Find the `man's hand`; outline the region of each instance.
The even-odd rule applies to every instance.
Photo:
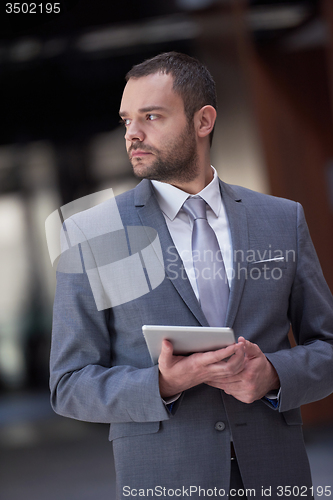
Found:
[[[216,351],[211,351],[204,353],[196,353],[189,356],[174,356],[172,344],[164,339],[162,346],[162,350],[159,359],[160,381],[159,379],[161,397],[165,398],[173,396],[185,390],[205,382],[216,387],[220,380],[224,378],[234,377],[243,371],[245,359],[245,342],[241,342]]]
[[[275,369],[257,345],[250,342],[240,336],[237,343],[221,350],[193,354],[189,356],[174,356],[172,345],[169,341],[163,341],[161,353],[159,359],[160,381],[160,393],[162,398],[170,397],[194,386],[204,383],[223,390],[237,399],[245,403],[250,403],[261,398],[271,391],[280,388],[279,379]]]
[[[257,345],[250,342],[241,337],[238,340],[239,343],[243,343],[245,350],[245,359],[243,364],[243,368],[239,373],[225,377],[221,377],[219,381],[214,380],[206,381],[207,384],[221,389],[228,394],[245,403],[250,403],[263,397],[268,393],[273,390],[279,389],[280,385],[279,378],[275,369]]]

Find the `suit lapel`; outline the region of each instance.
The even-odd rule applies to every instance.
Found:
[[[156,199],[150,182],[144,179],[135,189],[135,196],[134,200],[138,215],[143,226],[153,228],[157,231],[161,245],[164,263],[163,263],[166,275],[195,317],[202,326],[208,326],[207,321],[201,309],[188,279],[181,259],[175,247],[169,232],[163,215]],[[147,230],[147,235],[150,240],[150,235]]]
[[[154,228],[158,232],[163,255],[165,272],[170,281],[201,325],[208,326],[207,321],[200,307],[183,267],[182,261],[175,247],[164,218],[153,192],[153,188],[148,180],[144,180],[135,188],[135,204],[137,212],[143,226]],[[248,228],[246,210],[241,200],[235,193],[230,186],[220,181],[220,188],[230,227],[233,251],[233,277],[230,292],[226,321],[226,326],[232,327],[240,304],[247,273],[247,263],[246,258],[249,246],[248,235]],[[148,231],[146,236],[150,237]]]
[[[230,186],[220,181],[220,187],[223,201],[226,211],[229,223],[231,235],[233,251],[233,277],[231,285],[226,321],[227,326],[232,327],[235,320],[240,303],[247,273],[247,263],[246,258],[249,244],[248,235],[248,228],[246,210],[241,200],[234,192]]]

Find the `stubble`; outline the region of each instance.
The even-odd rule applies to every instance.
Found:
[[[193,124],[188,123],[181,135],[177,139],[165,144],[163,150],[144,146],[139,143],[135,143],[129,150],[129,154],[136,149],[145,150],[155,155],[154,161],[146,166],[144,159],[136,158],[132,159],[132,163],[134,175],[140,179],[145,179],[155,180],[172,184],[177,183],[188,183],[194,180],[199,174],[197,146],[196,144]]]

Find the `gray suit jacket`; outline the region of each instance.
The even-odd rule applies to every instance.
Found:
[[[144,180],[134,189],[115,198],[123,225],[152,227],[157,231],[162,248],[166,275],[161,284],[137,299],[102,310],[97,310],[86,271],[76,273],[58,272],[51,356],[51,399],[54,410],[65,416],[86,421],[110,423],[110,438],[113,443],[119,498],[132,497],[123,486],[144,490],[158,486],[176,490],[186,496],[186,488],[193,487],[191,496],[196,499],[200,493],[194,487],[224,489],[228,492],[230,472],[230,439],[232,435],[245,488],[255,488],[256,498],[262,498],[261,489],[272,487],[272,498],[284,498],[276,488],[296,485],[310,496],[311,479],[301,431],[300,405],[325,397],[333,391],[333,300],[323,276],[308,231],[301,206],[291,201],[260,194],[246,189],[221,183],[221,192],[229,220],[234,254],[234,272],[227,315],[227,325],[234,329],[236,337],[241,335],[258,345],[276,368],[281,382],[280,408],[276,411],[263,401],[245,404],[219,390],[203,384],[184,392],[170,413],[159,396],[158,366],[152,366],[141,329],[143,324],[188,325],[208,325],[186,276],[181,271],[181,258],[176,259],[172,241],[149,181]],[[90,227],[111,216],[107,203],[78,214],[66,223],[87,235]],[[298,346],[291,350],[287,335],[291,323]]]

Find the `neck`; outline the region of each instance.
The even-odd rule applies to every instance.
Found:
[[[211,167],[209,163],[205,169],[200,171],[199,175],[194,179],[192,181],[183,183],[179,182],[171,182],[172,185],[192,195],[196,194],[203,190],[212,180],[214,175]]]
[[[208,147],[204,144],[199,145],[198,152],[198,173],[195,178],[187,182],[183,182],[175,181],[175,183],[171,182],[171,184],[180,189],[190,194],[194,195],[198,193],[204,189],[213,179],[214,174],[211,167],[210,152],[210,147]]]

